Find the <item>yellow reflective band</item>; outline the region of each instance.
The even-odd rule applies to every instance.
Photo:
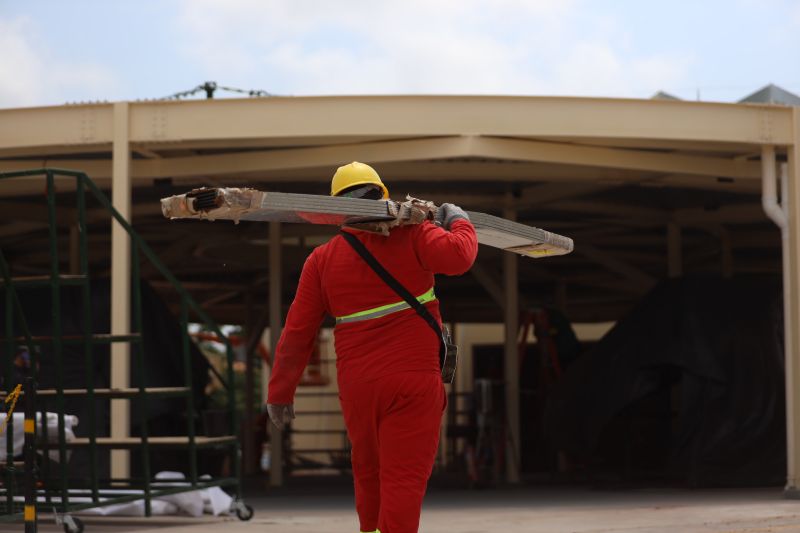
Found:
[[[29,505],[24,505],[24,521],[28,522],[35,521],[36,517],[36,511],[35,506]]]
[[[35,424],[33,419],[25,419],[24,422],[24,432],[30,434],[31,434],[35,433]]]
[[[401,301],[343,316],[336,318],[336,324],[361,321],[379,318],[390,314],[410,308],[410,305],[406,301]],[[430,302],[436,299],[434,292],[433,287],[416,298],[422,304]]]

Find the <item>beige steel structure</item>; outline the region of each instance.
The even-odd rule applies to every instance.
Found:
[[[291,295],[283,292],[310,247],[331,232],[317,227],[250,226],[236,229],[224,224],[171,223],[162,219],[157,199],[200,184],[251,186],[265,190],[323,193],[334,167],[355,159],[375,165],[397,198],[408,192],[425,199],[456,202],[469,209],[487,211],[574,237],[575,254],[538,262],[482,251],[471,276],[441,282],[445,315],[456,322],[503,322],[505,326],[505,363],[512,448],[520,439],[515,387],[517,310],[545,290],[548,299],[582,322],[614,320],[661,278],[691,271],[783,273],[785,290],[788,469],[787,495],[800,493],[800,160],[800,108],[771,105],[579,98],[462,96],[363,96],[355,97],[281,97],[192,101],[143,101],[0,110],[0,172],[49,166],[82,170],[113,194],[114,205],[134,223],[188,288],[203,297],[212,316],[239,323],[253,316],[256,306],[250,289],[269,286],[268,322],[276,333]],[[46,260],[45,245],[35,245],[45,216],[33,201],[43,190],[39,180],[0,182],[1,238],[15,268],[34,273]],[[126,333],[129,292],[129,243],[115,227],[108,243],[94,251],[93,268],[110,268],[113,290],[112,334]],[[121,349],[113,354],[114,386],[126,386],[127,353]],[[515,482],[520,477],[510,452],[506,479]],[[127,430],[123,405],[114,428],[115,435]],[[65,247],[77,239],[74,230],[65,233]],[[785,185],[779,199],[777,179],[782,175]],[[57,190],[68,192],[71,183],[60,182]],[[64,218],[65,230],[73,224],[68,211]],[[97,216],[94,224],[108,224],[108,219]]]

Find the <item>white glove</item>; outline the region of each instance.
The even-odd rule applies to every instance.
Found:
[[[267,409],[269,417],[275,426],[280,429],[283,429],[286,423],[290,420],[295,418],[293,404],[267,404]]]
[[[469,217],[465,211],[456,205],[449,203],[443,203],[438,209],[434,218],[435,223],[440,226],[449,231],[452,224],[455,220],[462,219],[469,221]]]

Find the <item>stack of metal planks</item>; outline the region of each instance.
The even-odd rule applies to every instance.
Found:
[[[278,221],[282,222],[348,226],[385,233],[395,226],[419,223],[434,216],[437,208],[430,202],[409,198],[404,202],[367,200],[316,195],[270,192],[241,188],[204,188],[161,199],[163,215],[169,219],[190,218],[212,220]],[[480,212],[468,212],[477,234],[479,243],[534,258],[569,254],[575,247],[571,238]]]

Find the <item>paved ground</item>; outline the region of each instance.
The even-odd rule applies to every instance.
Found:
[[[506,533],[516,531],[536,533],[588,533],[737,532],[741,533],[800,532],[800,501],[784,500],[780,488],[751,490],[671,490],[665,489],[612,491],[608,490],[517,488],[481,491],[432,489],[427,500],[420,531],[426,533]],[[86,518],[86,533],[219,533],[223,530],[227,533],[354,533],[359,531],[347,486],[295,489],[267,496],[251,497],[247,501],[257,509],[253,521],[245,522],[224,518],[187,519],[183,518],[123,519]],[[61,532],[52,523],[39,527],[42,533]],[[22,526],[0,524],[0,531],[22,531]]]

